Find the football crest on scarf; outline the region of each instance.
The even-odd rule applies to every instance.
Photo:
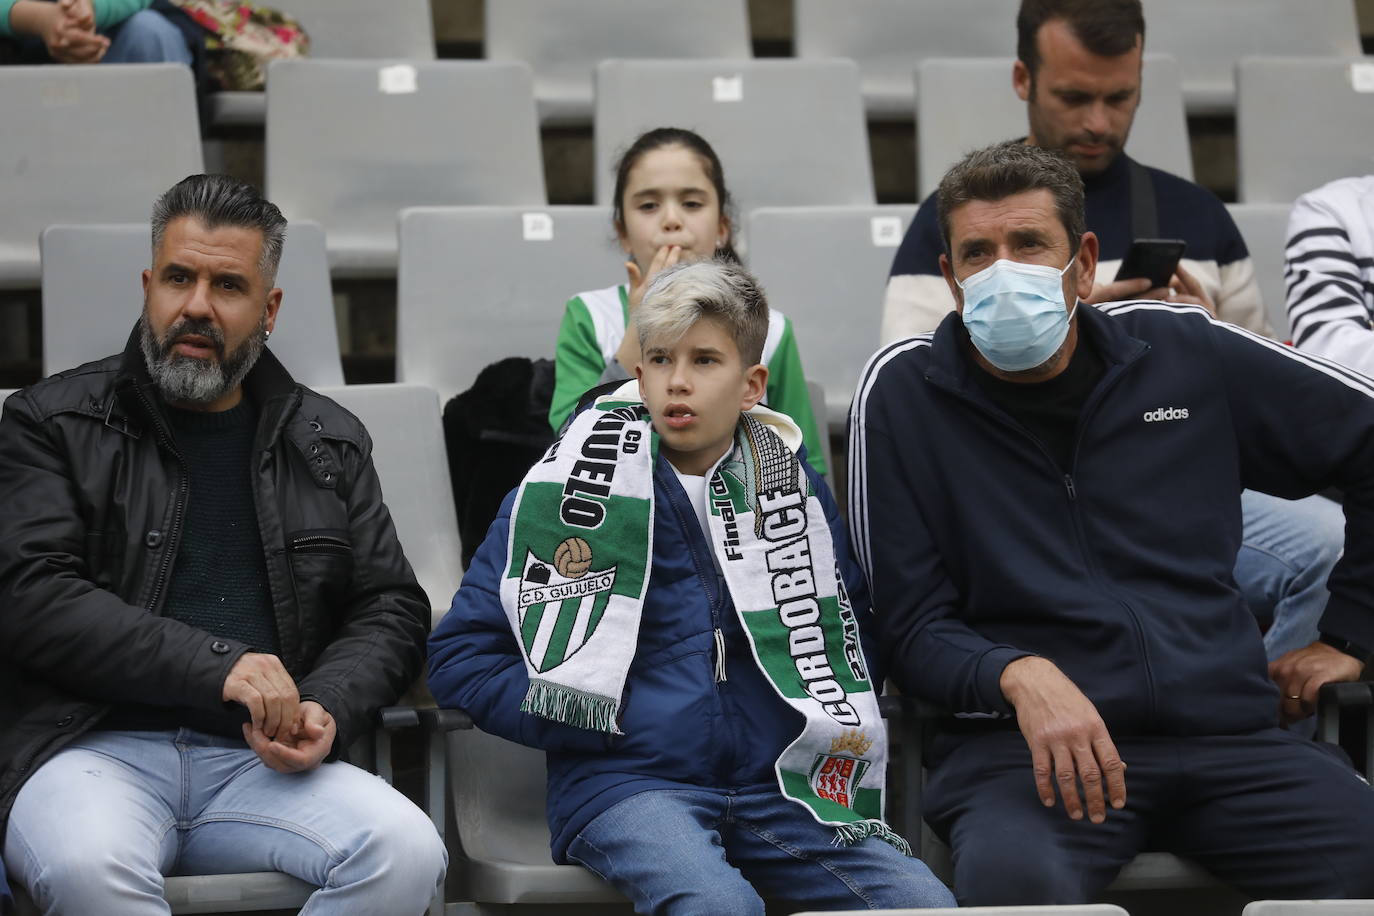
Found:
[[[853,807],[854,790],[869,765],[866,760],[861,759],[873,743],[860,731],[852,729],[831,740],[831,754],[818,754],[810,771],[810,781],[813,791],[819,796],[847,807]]]
[[[602,619],[616,579],[616,566],[593,571],[594,556],[591,546],[581,537],[570,537],[559,543],[548,561],[528,550],[520,581],[518,595],[520,632],[527,655],[533,667],[541,673],[557,668],[584,646]]]

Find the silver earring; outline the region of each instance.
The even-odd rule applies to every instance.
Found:
[[[269,328],[265,333],[264,339],[270,339],[270,337],[272,332]]]

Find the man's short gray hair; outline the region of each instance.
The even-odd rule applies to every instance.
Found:
[[[154,205],[151,219],[153,256],[155,260],[168,223],[176,219],[189,216],[196,218],[210,229],[226,226],[260,230],[263,238],[258,268],[269,288],[274,286],[288,222],[276,206],[262,197],[254,187],[226,175],[197,174],[183,179],[162,195]]]
[[[653,279],[635,316],[641,350],[652,340],[675,344],[702,318],[711,318],[721,323],[736,345],[744,366],[760,364],[769,324],[769,312],[765,295],[753,277],[738,263],[720,259],[709,259],[675,265]]]
[[[951,256],[950,215],[958,207],[973,201],[996,202],[1019,193],[1043,189],[1051,192],[1061,222],[1066,230],[1071,253],[1076,254],[1085,228],[1085,193],[1082,178],[1069,160],[1056,151],[1018,141],[1000,143],[972,152],[947,172],[940,183],[937,194],[937,210],[940,230],[946,254]]]

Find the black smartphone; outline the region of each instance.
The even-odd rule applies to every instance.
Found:
[[[1177,239],[1137,239],[1132,244],[1121,264],[1115,277],[1116,281],[1139,278],[1149,278],[1152,289],[1166,286],[1173,275],[1186,249],[1186,241]]]

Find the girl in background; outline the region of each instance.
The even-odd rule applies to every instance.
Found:
[[[621,157],[616,170],[613,221],[626,261],[627,282],[574,296],[567,304],[556,348],[556,382],[550,410],[550,424],[557,430],[571,414],[584,392],[601,383],[633,377],[640,353],[634,315],[650,282],[659,272],[679,262],[715,257],[738,261],[732,245],[731,199],[725,185],[720,160],[707,142],[689,130],[659,127],[640,136]],[[806,381],[789,319],[773,309],[762,359],[769,372],[765,401],[768,407],[788,415],[802,430],[809,465],[824,476],[826,470],[821,435],[812,412]]]

